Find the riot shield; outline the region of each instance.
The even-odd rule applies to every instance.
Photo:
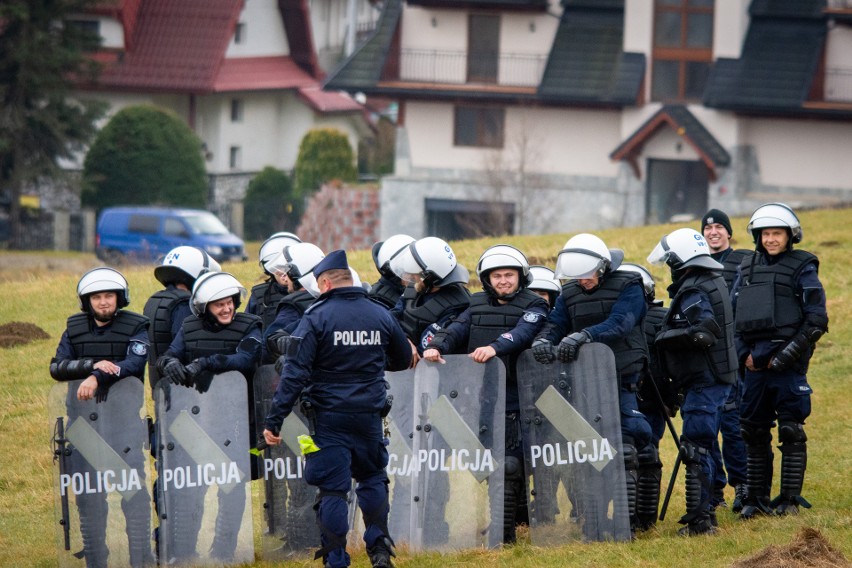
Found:
[[[144,401],[143,382],[135,377],[125,377],[110,388],[107,399],[101,402],[77,400],[77,390],[83,380],[55,384],[49,395],[48,407],[53,424],[54,470],[57,540],[60,566],[146,566],[155,564],[151,540],[151,522],[150,465],[145,452],[149,435],[146,422],[141,413]]]
[[[485,364],[475,363],[465,355],[445,356],[446,364],[437,364],[421,361],[416,367],[414,387],[412,453],[397,466],[411,479],[412,501],[410,542],[412,549],[455,549],[498,546],[502,540],[505,414],[505,367],[497,357]]]
[[[530,532],[532,542],[537,545],[555,545],[571,540],[630,540],[629,516],[621,438],[618,378],[612,351],[601,343],[592,343],[583,346],[576,361],[567,364],[558,362],[548,365],[537,363],[528,349],[519,359],[517,367],[527,474],[532,474],[530,510]]]
[[[297,408],[282,423],[281,432],[282,444],[263,449],[260,470],[263,486],[259,493],[262,503],[263,518],[261,544],[261,556],[263,560],[278,561],[295,557],[313,555],[314,551],[321,546],[319,530],[313,508],[315,501],[316,490],[305,482],[303,477],[304,461],[297,439],[299,435],[308,434],[307,422]],[[279,381],[279,376],[272,365],[262,365],[254,376],[256,419],[260,435]]]
[[[389,456],[387,470],[390,483],[389,488],[390,508],[388,526],[390,534],[399,547],[411,542],[411,518],[413,501],[411,471],[405,465],[413,462],[414,407],[415,369],[386,373],[385,378],[389,387],[389,396],[393,396],[393,403],[389,414],[385,420]]]
[[[160,564],[235,564],[254,561],[253,526],[251,520],[248,400],[246,380],[239,372],[232,371],[212,376],[202,376],[196,388],[174,385],[162,380],[157,386],[158,447],[157,451]]]

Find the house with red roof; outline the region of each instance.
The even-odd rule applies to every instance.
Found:
[[[96,85],[80,85],[81,95],[108,101],[110,116],[125,106],[146,103],[169,109],[184,118],[201,139],[211,182],[211,208],[229,222],[231,204],[240,201],[252,176],[269,165],[289,172],[294,167],[301,138],[313,128],[334,128],[346,134],[355,150],[360,139],[371,134],[364,107],[343,91],[323,91],[319,85],[325,74],[317,58],[308,0],[119,0],[103,4],[75,21],[97,32],[103,40],[100,51],[92,55],[104,65]],[[324,52],[328,59],[343,43],[347,28],[338,24],[336,28],[322,28]],[[330,6],[344,3],[340,0],[321,0],[326,19],[332,12]],[[362,21],[369,23],[373,8],[360,9]]]

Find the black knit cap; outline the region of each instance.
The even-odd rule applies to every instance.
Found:
[[[703,235],[704,228],[709,224],[720,224],[725,227],[729,235],[729,238],[732,237],[733,233],[730,221],[728,215],[719,209],[711,209],[702,217],[701,230]]]

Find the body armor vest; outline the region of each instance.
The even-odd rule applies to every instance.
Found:
[[[645,335],[647,345],[649,349],[649,368],[652,376],[659,378],[663,376],[662,369],[660,366],[656,351],[653,347],[657,334],[661,331],[668,311],[668,309],[660,305],[650,305],[643,322],[643,328]]]
[[[143,312],[150,322],[149,329],[149,339],[150,343],[149,354],[149,361],[154,363],[160,355],[166,352],[173,339],[171,332],[172,315],[176,307],[182,303],[188,303],[190,296],[188,291],[175,288],[167,288],[157,292],[149,298],[144,307]]]
[[[819,262],[816,256],[805,251],[795,250],[784,253],[779,261],[771,265],[759,263],[763,260],[759,255],[746,260],[740,265],[741,285],[738,292],[736,318],[736,329],[748,343],[757,340],[790,340],[797,334],[804,320],[804,316],[800,302],[796,295],[796,285],[802,269],[809,263],[814,263],[818,270]]]
[[[704,293],[709,299],[715,320],[721,329],[723,336],[707,349],[707,360],[697,356],[696,351],[679,349],[665,352],[670,372],[673,365],[678,369],[683,369],[683,374],[676,372],[671,373],[677,375],[694,374],[708,368],[719,383],[730,384],[736,383],[738,366],[737,354],[734,345],[734,319],[730,301],[727,301],[728,290],[723,277],[714,273],[701,271],[686,276],[672,301],[672,305],[678,305],[680,298],[687,292],[697,290]],[[664,326],[666,330],[680,327],[672,324],[673,311],[669,310]],[[681,377],[673,376],[674,381]]]
[[[194,315],[189,317],[184,321],[183,328],[185,336],[185,348],[188,361],[217,354],[235,354],[240,343],[255,326],[260,328],[261,322],[259,317],[251,314],[237,313],[231,323],[218,331],[213,331],[204,327],[202,319]]]
[[[411,341],[417,346],[420,342],[420,337],[428,326],[439,321],[443,315],[450,311],[461,312],[469,306],[471,296],[469,291],[458,283],[440,289],[439,293],[430,295],[423,304],[418,305],[418,296],[413,286],[408,286],[403,293],[403,301],[404,309],[401,324],[403,330]]]
[[[641,276],[636,273],[616,270],[605,274],[601,285],[589,294],[574,280],[568,282],[562,288],[562,298],[565,303],[568,317],[573,332],[601,323],[606,320],[624,288],[628,285],[635,282],[642,286]],[[640,372],[647,361],[648,353],[642,323],[638,322],[626,336],[607,343],[614,353],[617,371],[620,377]]]
[[[291,294],[282,297],[282,298],[278,303],[275,312],[275,316],[283,307],[288,305],[293,307],[298,312],[300,316],[304,314],[307,309],[317,300],[306,290],[302,289]]]
[[[278,310],[279,302],[288,295],[280,291],[280,287],[273,281],[267,281],[252,287],[250,297],[254,300],[253,305],[256,306],[257,315],[261,318],[264,329],[270,325],[274,320]]]
[[[368,296],[377,301],[389,309],[394,308],[402,295],[403,288],[400,286],[396,286],[384,278],[382,278],[372,286]]]
[[[149,319],[137,313],[119,310],[107,331],[101,335],[92,332],[93,321],[90,315],[86,313],[79,313],[67,318],[67,334],[70,341],[78,358],[89,358],[95,361],[106,360],[113,362],[124,360],[127,356],[128,345],[131,338],[138,333],[147,329]]]
[[[738,268],[743,261],[750,258],[754,253],[754,251],[743,249],[736,249],[727,254],[722,261],[719,261],[723,266],[721,273],[728,289],[730,291],[735,280]]]

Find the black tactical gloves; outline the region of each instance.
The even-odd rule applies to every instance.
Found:
[[[556,357],[553,344],[548,340],[544,338],[537,338],[532,345],[533,356],[538,363],[545,364],[549,364],[555,361]]]
[[[559,360],[566,363],[571,361],[576,360],[581,345],[591,342],[591,336],[584,330],[579,332],[575,332],[563,338],[557,348],[557,356]]]
[[[769,365],[769,369],[775,371],[783,371],[788,369],[802,357],[810,348],[810,343],[804,334],[800,334],[796,336],[774,355],[770,361]]]
[[[158,363],[158,367],[162,376],[164,377],[173,384],[182,385],[186,386],[187,382],[186,369],[182,363],[177,359],[172,357],[161,357]]]

